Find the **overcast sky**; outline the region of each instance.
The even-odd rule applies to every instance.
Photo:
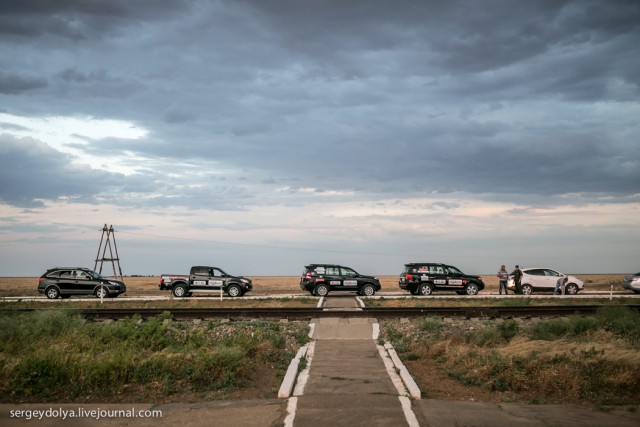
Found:
[[[501,264],[550,267],[568,273],[620,273],[640,271],[640,1],[624,1],[420,1],[174,0],[8,0],[0,2],[0,276],[36,276],[54,265],[94,266],[103,224],[113,224],[124,274],[182,273],[197,264],[216,265],[232,273],[250,275],[297,275],[306,263],[339,262],[369,274],[398,274],[407,261],[432,261],[452,264],[469,273],[494,273]]]

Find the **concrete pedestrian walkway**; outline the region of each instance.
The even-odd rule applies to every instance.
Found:
[[[374,340],[377,323],[376,319],[348,318],[324,318],[313,321],[313,346],[309,369],[300,375],[294,394],[290,399],[288,409],[289,413],[285,421],[285,426],[397,426],[418,425],[411,409],[411,403],[399,377],[390,369],[385,364],[380,348]],[[358,309],[355,298],[334,297],[326,299],[325,308]]]

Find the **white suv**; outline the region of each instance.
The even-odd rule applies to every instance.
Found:
[[[563,274],[555,270],[547,268],[525,268],[521,270],[523,274],[522,281],[522,291],[526,296],[534,292],[547,291],[553,291],[559,278],[562,277],[568,277],[568,281],[565,286],[565,294],[574,295],[585,288],[583,281],[573,276]],[[515,291],[514,275],[513,271],[509,276],[508,288]]]

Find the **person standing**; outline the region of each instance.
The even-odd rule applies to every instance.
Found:
[[[515,266],[514,277],[515,293],[520,295],[523,294],[522,289],[522,283],[521,285],[522,279],[522,272],[518,264]]]
[[[499,294],[502,295],[502,291],[504,287],[505,296],[506,295],[508,295],[507,286],[509,275],[504,264],[503,264],[497,274],[497,276],[499,279]]]
[[[563,295],[564,293],[565,286],[568,281],[568,277],[564,276],[560,276],[556,283],[555,290],[554,288],[553,295],[558,295],[558,291],[561,290],[560,295]]]

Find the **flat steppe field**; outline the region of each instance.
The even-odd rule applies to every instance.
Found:
[[[300,293],[303,291],[299,287],[300,276],[247,276],[253,281],[254,290],[246,296],[259,296]],[[31,296],[42,295],[37,293],[38,277],[0,277],[0,297],[19,296]],[[127,286],[126,296],[169,295],[169,291],[159,291],[160,278],[156,276],[125,276],[124,279]],[[621,284],[623,280],[624,274],[572,274],[585,282],[585,291],[608,291],[612,288],[617,291],[623,290]],[[383,292],[402,292],[398,286],[398,275],[388,275],[386,276],[378,276],[381,280]],[[482,275],[486,288],[480,293],[498,293],[498,278],[494,275]]]

